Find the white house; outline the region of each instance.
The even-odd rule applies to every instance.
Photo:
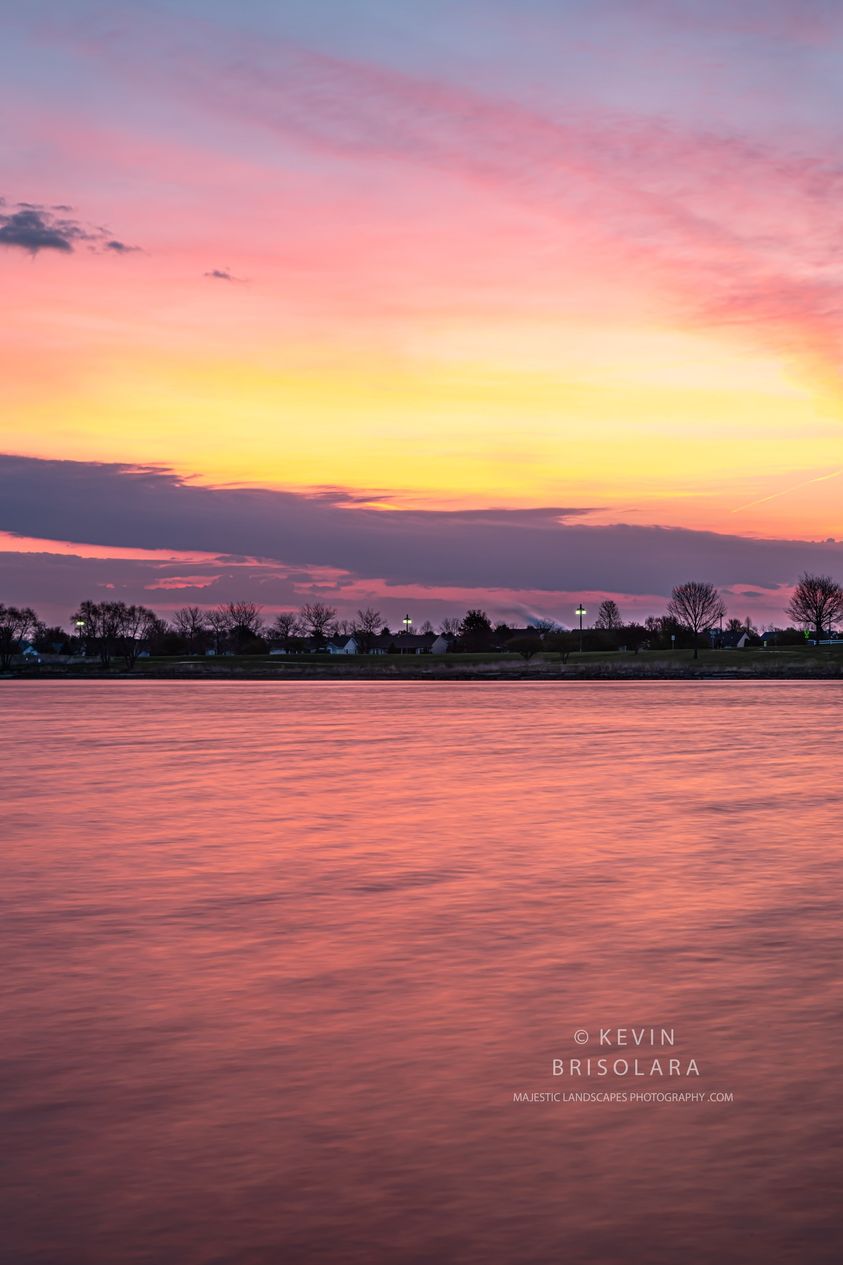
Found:
[[[326,644],[325,648],[330,655],[352,655],[358,653],[358,644],[354,636],[339,635],[330,638]]]

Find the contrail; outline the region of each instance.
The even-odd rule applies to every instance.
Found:
[[[808,479],[790,487],[749,502],[733,509],[729,512],[734,514],[780,497],[815,483],[832,479],[843,474],[843,468],[835,471]]]

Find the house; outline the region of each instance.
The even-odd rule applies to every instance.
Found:
[[[453,637],[449,634],[438,634],[432,643],[430,649],[430,653],[438,655],[448,653],[453,645]]]
[[[293,649],[289,653],[302,654],[328,653],[328,639],[320,639],[313,637],[306,637],[297,641],[294,651]]]
[[[40,665],[43,661],[42,655],[38,652],[32,644],[24,642],[20,644],[18,655],[13,657],[18,661],[22,661],[26,664],[35,664]]]
[[[437,639],[435,633],[416,634],[404,632],[392,636],[388,653],[401,654],[413,654],[417,655],[431,653],[431,648]]]
[[[352,655],[358,653],[358,643],[353,635],[347,635],[341,634],[330,637],[327,641],[324,648],[330,655]]]
[[[709,629],[709,637],[712,648],[729,649],[744,649],[750,645],[756,635],[745,630],[734,632],[721,631],[717,629]]]

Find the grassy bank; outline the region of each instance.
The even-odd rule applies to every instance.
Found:
[[[139,679],[203,679],[336,680],[359,679],[385,680],[582,679],[802,679],[843,677],[843,647],[797,647],[777,649],[703,650],[696,661],[691,650],[642,651],[638,655],[604,651],[571,654],[565,662],[554,653],[540,654],[527,661],[515,654],[485,654],[405,656],[247,656],[146,658],[138,660],[131,675]],[[126,676],[125,666],[117,661],[105,672],[96,660],[67,664],[46,664],[15,668],[9,677],[30,679],[63,678],[90,679]]]

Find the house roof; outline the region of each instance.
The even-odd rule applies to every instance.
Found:
[[[395,635],[391,638],[392,644],[399,649],[412,649],[427,648],[432,645],[436,638],[436,633],[430,633],[418,634],[402,632]]]

